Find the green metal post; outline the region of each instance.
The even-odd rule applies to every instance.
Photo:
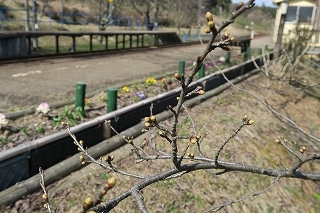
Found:
[[[117,109],[117,91],[119,91],[115,88],[109,88],[107,92],[108,93],[107,96],[107,113],[114,111]]]
[[[246,50],[248,58],[249,60],[251,57],[251,49],[249,45],[247,48],[247,52]]]
[[[185,61],[180,61],[179,64],[179,72],[180,76],[184,74],[185,65]]]
[[[86,87],[86,83],[82,82],[77,82],[76,87],[76,93],[75,106],[76,108],[81,107],[82,110],[84,110],[85,100]]]
[[[248,59],[248,52],[247,51],[243,53],[243,62],[247,61]]]
[[[199,79],[204,77],[205,75],[205,67],[206,66],[202,65],[199,71]]]
[[[231,56],[231,51],[227,51],[226,54],[226,64],[230,64]]]

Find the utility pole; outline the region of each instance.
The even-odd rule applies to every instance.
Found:
[[[282,47],[282,40],[284,27],[289,4],[288,0],[282,0],[284,1],[280,4],[280,8],[281,14],[280,21],[278,30],[277,39],[274,50],[278,52]]]
[[[26,15],[25,30],[26,31],[30,31],[29,22],[29,11],[28,0],[25,0],[25,5]]]

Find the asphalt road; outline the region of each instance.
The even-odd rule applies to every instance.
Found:
[[[88,92],[101,89],[105,89],[119,82],[126,82],[135,79],[151,77],[155,74],[164,73],[167,71],[173,71],[178,69],[179,60],[186,60],[186,66],[191,66],[197,56],[202,53],[204,47],[200,44],[186,47],[169,48],[148,50],[144,52],[138,52],[124,53],[112,55],[105,55],[100,57],[51,59],[29,63],[20,63],[4,65],[0,65],[0,112],[7,112],[14,108],[15,109],[37,105],[41,102],[51,102],[60,101],[69,98],[74,94],[76,83],[80,81],[86,83]],[[251,48],[260,48],[266,45],[273,47],[274,45],[270,36],[254,38],[251,42]],[[218,50],[212,52],[210,55],[213,60],[225,55],[224,51]]]

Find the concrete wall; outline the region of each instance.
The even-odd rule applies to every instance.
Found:
[[[0,35],[0,57],[2,58],[7,57],[11,57],[22,56],[27,55],[27,49],[26,40],[26,36],[17,34],[18,35]]]

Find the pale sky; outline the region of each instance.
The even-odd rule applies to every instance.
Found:
[[[255,0],[256,5],[258,6],[262,6],[263,1],[265,5],[265,6],[272,7],[277,7],[275,4],[274,6],[272,0]],[[232,0],[233,3],[237,3],[241,1],[246,2],[246,0]]]

